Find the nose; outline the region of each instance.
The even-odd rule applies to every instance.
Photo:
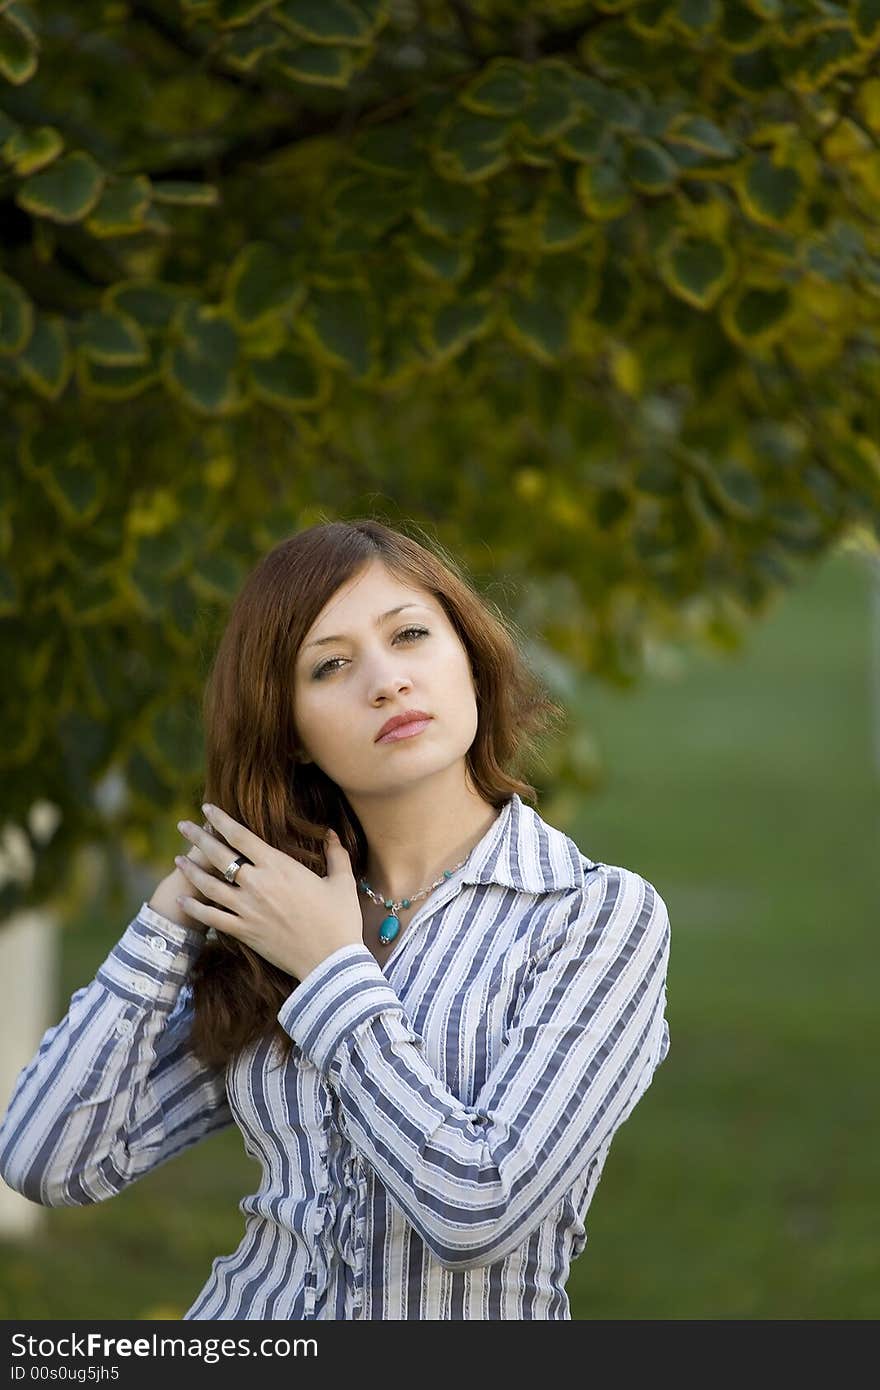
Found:
[[[407,678],[395,678],[380,682],[375,689],[373,696],[373,703],[384,700],[394,700],[412,690],[412,682]]]

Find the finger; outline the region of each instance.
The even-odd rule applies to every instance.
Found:
[[[266,851],[271,849],[266,843],[219,808],[206,804],[201,807],[209,823],[223,835],[229,846],[241,851],[255,864],[265,863],[268,857]]]
[[[201,868],[213,873],[217,872],[216,871],[210,861],[201,849],[197,846],[193,845],[187,854],[186,858]]]
[[[187,915],[209,926],[238,938],[239,934],[236,928],[239,921],[237,916],[218,907],[213,907],[192,896],[186,895],[178,895],[177,901]]]
[[[342,872],[346,871],[351,872],[351,858],[348,851],[339,838],[335,831],[330,828],[325,835],[325,856],[327,864],[328,873]]]
[[[191,843],[195,850],[211,869],[217,869],[221,876],[235,857],[233,849],[219,838],[216,832],[212,832],[210,825],[206,822],[201,829],[189,822],[178,822],[178,828]],[[187,856],[191,862],[197,862],[191,854]]]
[[[214,875],[200,868],[190,858],[183,856],[177,856],[174,861],[180,869],[193,884],[204,894],[212,900],[234,909],[236,905],[235,896],[239,890],[225,884]]]

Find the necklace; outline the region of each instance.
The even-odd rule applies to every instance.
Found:
[[[466,862],[467,856],[451,869],[444,870],[440,878],[430,885],[411,897],[406,897],[396,901],[384,898],[377,894],[370,888],[365,879],[359,880],[359,885],[372,900],[390,910],[390,914],[384,918],[379,929],[378,939],[380,944],[388,945],[397,937],[400,927],[400,922],[396,913],[402,907],[408,907],[438,887]]]

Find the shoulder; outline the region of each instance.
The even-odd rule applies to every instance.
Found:
[[[549,921],[542,949],[550,949],[562,939],[574,939],[580,949],[590,953],[600,945],[622,949],[664,949],[668,944],[670,925],[667,904],[655,885],[635,869],[625,866],[594,862],[583,856],[583,883],[561,891],[555,910]]]

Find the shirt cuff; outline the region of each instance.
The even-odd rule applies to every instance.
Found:
[[[148,1006],[173,1007],[181,987],[186,980],[192,965],[201,952],[205,938],[203,932],[174,922],[155,911],[145,901],[134,919],[96,972],[96,979],[122,1000]]]
[[[403,1015],[403,1006],[372,953],[363,944],[351,943],[334,951],[312,970],[285,1001],[276,1015],[279,1021],[304,1054],[326,1076],[335,1053],[342,1042],[351,1038],[355,1030],[390,1010]],[[405,1030],[407,1038],[413,1037],[407,1024]]]

